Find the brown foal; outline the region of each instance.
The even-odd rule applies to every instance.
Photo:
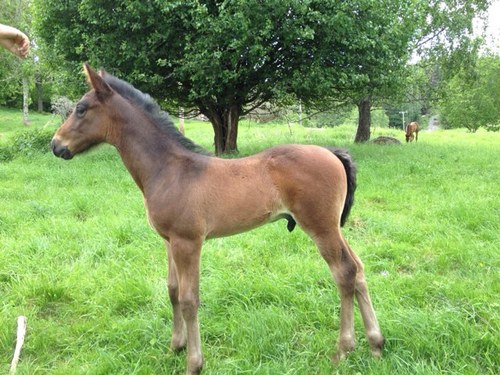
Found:
[[[415,138],[416,143],[418,140],[419,124],[416,122],[411,122],[406,126],[405,133],[406,142],[412,142],[414,138]]]
[[[83,96],[70,116],[54,135],[52,146],[55,155],[68,159],[98,143],[106,142],[115,146],[128,170],[143,193],[149,222],[166,241],[168,256],[168,290],[173,309],[172,349],[179,350],[187,347],[187,374],[200,374],[203,364],[198,318],[200,262],[202,243],[206,239],[239,233],[281,218],[288,219],[288,229],[292,231],[296,223],[312,238],[329,267],[340,293],[340,333],[334,361],[342,360],[355,347],[353,303],[356,296],[373,356],[380,357],[384,340],[379,327],[365,280],[362,263],[342,235],[340,228],[348,216],[356,188],[354,163],[346,151],[307,145],[287,145],[275,147],[250,157],[228,160],[210,156],[178,132],[168,117],[148,95],[142,93],[127,83],[104,72],[96,73],[86,64],[84,69],[91,87],[90,91]]]

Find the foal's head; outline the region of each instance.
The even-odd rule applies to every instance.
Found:
[[[86,150],[94,145],[105,141],[111,127],[113,110],[111,105],[109,105],[114,93],[110,86],[102,79],[102,73],[98,74],[85,63],[84,70],[92,90],[87,93],[80,99],[72,113],[55,134],[52,140],[52,149],[55,155],[66,159],[70,159],[76,154]]]

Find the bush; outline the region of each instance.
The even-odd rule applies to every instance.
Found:
[[[496,132],[500,131],[500,124],[495,124],[497,125],[487,125],[485,126],[487,131],[492,132]]]
[[[12,150],[12,147],[2,145],[1,147],[0,145],[0,161],[2,162],[6,162],[10,161],[14,158],[14,154]]]
[[[53,129],[35,128],[29,129],[19,133],[14,137],[10,150],[12,156],[20,155],[31,156],[37,153],[44,153],[50,151],[50,144],[54,131]]]
[[[52,99],[52,103],[51,108],[53,113],[60,116],[63,122],[64,122],[71,113],[72,112],[75,105],[75,103],[68,98],[64,96],[59,96],[61,97],[54,98]]]

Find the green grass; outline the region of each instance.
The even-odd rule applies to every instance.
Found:
[[[364,261],[374,304],[387,342],[382,361],[372,360],[362,329],[360,314],[356,313],[357,350],[339,366],[331,364],[339,327],[339,299],[328,269],[310,240],[299,229],[288,234],[284,220],[238,236],[208,241],[203,248],[200,319],[206,374],[496,374],[500,365],[500,324],[499,229],[500,135],[481,131],[472,135],[462,130],[421,132],[418,144],[395,146],[351,145],[355,128],[347,126],[323,130],[251,124],[244,120],[240,125],[239,148],[243,156],[278,143],[311,143],[349,147],[357,162],[359,185],[352,214],[344,231],[351,244]],[[17,373],[21,374],[178,374],[184,371],[185,355],[170,352],[171,312],[166,289],[166,259],[162,242],[146,222],[141,195],[113,148],[103,145],[67,163],[45,152],[20,153],[0,166],[0,373],[7,373],[15,343],[17,315],[28,316],[28,331]],[[19,113],[1,110],[0,115],[0,148],[19,136],[15,131],[22,127]],[[210,124],[187,122],[187,135],[210,150],[213,138]],[[403,140],[402,132],[377,129],[374,135],[389,134]],[[52,116],[39,116],[32,128],[44,127]]]
[[[9,142],[9,137],[14,135],[22,129],[30,129],[30,127],[37,128],[44,128],[53,126],[61,122],[60,117],[54,115],[50,115],[34,112],[30,112],[29,119],[30,117],[30,126],[26,127],[23,125],[22,112],[19,110],[0,108],[0,145],[4,144]]]

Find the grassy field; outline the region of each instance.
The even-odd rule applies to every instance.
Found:
[[[462,130],[421,132],[418,144],[395,146],[353,145],[354,126],[322,130],[282,125],[256,125],[243,121],[240,125],[239,146],[242,156],[279,143],[309,143],[349,147],[358,165],[358,189],[354,207],[344,233],[363,260],[376,311],[387,341],[382,360],[372,360],[362,329],[360,314],[356,313],[357,350],[338,367],[329,362],[335,348],[338,331],[339,299],[329,271],[311,241],[299,229],[289,234],[284,220],[238,236],[208,241],[204,248],[202,264],[200,323],[207,374],[497,374],[500,367],[500,193],[500,135],[481,131],[473,135]],[[7,374],[15,345],[16,319],[20,314],[28,316],[28,331],[17,374],[182,374],[186,355],[170,352],[171,311],[166,288],[166,259],[163,244],[146,222],[141,195],[112,147],[102,146],[69,162],[58,159],[47,152],[28,152],[30,147],[12,151],[0,165],[0,373]],[[28,133],[16,134],[16,129],[21,127],[21,113],[1,110],[0,115],[0,151]],[[210,125],[189,121],[186,135],[211,150],[212,136]],[[32,132],[42,127],[51,132],[58,119],[42,115],[33,118]],[[377,128],[374,135],[393,135],[403,141],[402,132]]]

